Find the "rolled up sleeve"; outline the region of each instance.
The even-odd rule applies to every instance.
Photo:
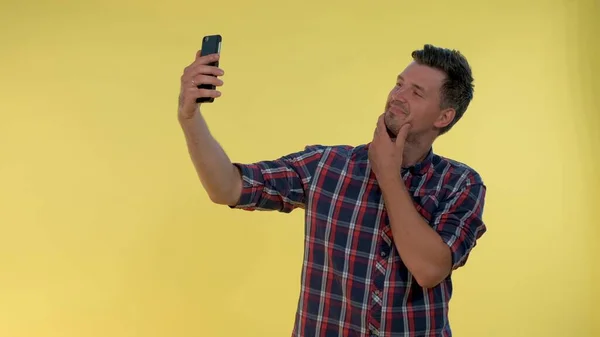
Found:
[[[281,157],[275,160],[263,161],[250,164],[234,163],[242,176],[242,192],[238,204],[229,206],[232,208],[252,211],[257,210],[265,211],[272,210],[288,213],[297,208],[305,208],[306,194],[324,150],[323,146],[306,146],[304,150]]]
[[[485,198],[486,188],[483,183],[476,183],[472,184],[467,184],[450,195],[451,196],[439,204],[438,210],[434,216],[434,227],[440,235],[445,243],[449,246],[452,253],[452,269],[454,270],[465,265],[470,253],[477,243],[477,240],[482,237],[486,230],[486,226],[482,218]]]

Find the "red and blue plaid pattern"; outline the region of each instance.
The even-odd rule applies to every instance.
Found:
[[[403,263],[392,241],[392,235],[381,192],[368,160],[368,144],[355,147],[347,146],[308,146],[302,151],[273,160],[247,164],[235,163],[243,176],[243,192],[236,208],[248,210],[271,210],[290,212],[297,208],[305,208],[305,240],[301,289],[292,336],[312,337],[393,336],[452,336],[448,316],[448,306],[452,293],[452,284],[450,276],[435,287],[426,289],[419,286]],[[430,152],[424,161],[401,172],[408,190],[412,194],[415,207],[450,247],[454,270],[464,265],[473,247],[486,230],[482,217],[486,188],[477,172],[465,165]]]

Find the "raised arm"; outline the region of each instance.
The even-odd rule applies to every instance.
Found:
[[[223,70],[206,65],[217,60],[218,54],[201,57],[198,51],[196,59],[190,66],[186,67],[181,78],[181,90],[179,102],[178,118],[186,140],[188,151],[199,178],[210,199],[215,203],[250,210],[274,210],[288,212],[298,207],[303,207],[306,199],[306,191],[319,162],[324,148],[319,146],[307,147],[301,151],[273,160],[248,164],[232,163],[222,147],[211,134],[196,102],[198,97],[220,97],[218,90],[197,89],[199,84],[213,84],[220,87],[223,83],[218,77],[223,74]]]
[[[223,70],[207,65],[217,60],[219,56],[218,54],[203,56],[198,51],[195,61],[185,69],[181,79],[181,85],[178,110],[178,119],[184,134],[190,156],[201,183],[212,201],[219,204],[235,204],[241,195],[242,185],[240,174],[218,142],[212,136],[196,102],[197,97],[219,97],[221,93],[217,90],[198,89],[199,84],[212,84],[219,87],[224,83],[217,77],[223,75]]]

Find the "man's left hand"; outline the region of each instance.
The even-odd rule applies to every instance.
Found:
[[[404,146],[408,132],[410,128],[410,124],[404,124],[399,131],[396,139],[391,139],[387,132],[384,120],[384,113],[378,118],[377,126],[375,130],[373,140],[369,147],[368,155],[373,171],[380,182],[400,178],[403,159]]]

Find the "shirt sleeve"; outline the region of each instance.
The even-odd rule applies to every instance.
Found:
[[[472,249],[476,246],[477,241],[486,231],[486,227],[482,218],[486,188],[482,182],[467,184],[453,193],[445,200],[440,203],[437,211],[434,215],[434,227],[441,236],[444,242],[450,247],[452,255],[452,269],[454,270],[464,266]]]
[[[240,172],[242,179],[242,192],[237,205],[230,205],[230,208],[241,209],[251,211],[257,210],[264,211],[269,211],[273,210],[288,213],[297,208],[305,208],[307,190],[313,178],[325,147],[315,145],[306,147],[301,151],[286,155],[275,160],[262,161],[250,164],[233,163]]]

